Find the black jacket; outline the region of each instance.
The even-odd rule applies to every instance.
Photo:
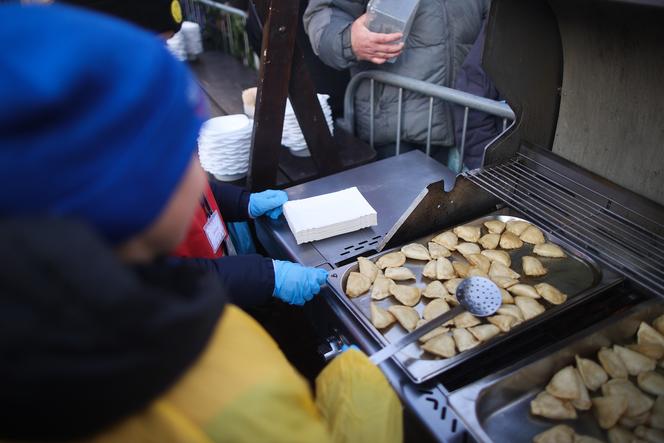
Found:
[[[214,277],[195,268],[160,264],[130,268],[119,262],[111,250],[86,225],[64,220],[46,219],[42,220],[0,220],[0,439],[67,440],[90,435],[138,411],[171,386],[195,360],[204,348],[223,311],[225,297]]]
[[[235,256],[225,256],[218,259],[171,259],[173,263],[189,262],[202,269],[213,272],[218,278],[226,293],[232,295],[232,302],[242,308],[256,307],[267,303],[274,291],[274,271],[271,259],[255,254]],[[248,210],[250,193],[242,188],[213,180],[210,184],[217,203],[225,222],[247,221],[251,219]]]

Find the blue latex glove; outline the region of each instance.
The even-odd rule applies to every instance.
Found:
[[[288,201],[288,196],[286,192],[278,190],[267,190],[259,193],[254,193],[250,195],[249,204],[249,214],[254,218],[264,215],[268,216],[272,219],[278,219],[281,215],[283,211],[283,204]]]
[[[349,350],[349,349],[353,349],[362,352],[359,347],[358,348],[355,344],[351,344],[349,345],[344,343],[341,348],[341,353],[343,353]]]
[[[320,288],[326,281],[328,275],[327,271],[321,269],[304,267],[298,264],[290,262],[277,260],[273,260],[273,264],[275,277],[275,283],[274,296],[289,304],[301,306],[320,292]]]

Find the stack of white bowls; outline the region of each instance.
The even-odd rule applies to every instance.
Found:
[[[303,157],[308,157],[311,155],[303,134],[299,125],[293,109],[289,100],[287,100],[281,144],[286,146],[294,156]],[[328,101],[329,95],[318,94],[318,99],[331,134],[333,131],[333,119],[331,110]]]
[[[198,23],[188,21],[184,21],[178,34],[182,34],[186,49],[187,57],[189,60],[193,60],[197,59],[199,55],[203,53],[203,46],[202,42],[201,29]]]
[[[203,126],[199,135],[198,143],[199,157],[203,169],[212,174],[220,181],[233,181],[241,179],[247,175],[253,126],[253,121],[242,114],[218,117],[208,120]]]
[[[167,47],[176,59],[183,61],[187,60],[187,53],[186,44],[182,33],[178,32],[168,39],[166,43]]]

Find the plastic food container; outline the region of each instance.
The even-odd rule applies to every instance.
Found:
[[[372,32],[388,34],[393,33],[402,33],[403,36],[400,42],[405,42],[408,36],[418,8],[420,0],[370,0],[367,7],[367,28]],[[396,57],[389,60],[389,62],[394,62]]]

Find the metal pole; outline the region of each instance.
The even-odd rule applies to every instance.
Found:
[[[399,88],[398,99],[398,103],[397,126],[397,130],[396,151],[396,155],[400,155],[401,133],[402,106],[403,92],[403,88]]]
[[[370,147],[374,149],[374,141],[375,129],[374,125],[375,111],[374,107],[375,105],[374,101],[375,99],[375,82],[373,78],[370,81]]]
[[[434,97],[430,97],[429,104],[428,128],[427,133],[426,155],[429,156],[431,155],[431,147],[432,129],[433,111]]]
[[[463,161],[465,154],[465,146],[467,127],[469,111],[469,107],[465,107],[464,111],[464,115],[462,132],[462,136],[459,157],[459,162],[456,173],[459,173],[463,170]]]

